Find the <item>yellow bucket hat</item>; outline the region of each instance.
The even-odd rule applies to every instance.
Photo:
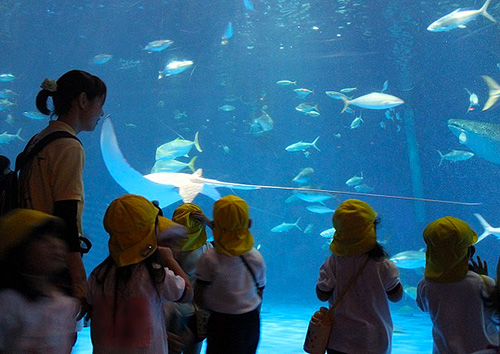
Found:
[[[207,240],[207,236],[205,228],[206,226],[192,219],[190,216],[192,211],[198,211],[202,212],[200,207],[192,203],[186,203],[181,205],[174,211],[172,219],[175,222],[186,227],[188,230],[188,239],[182,243],[181,251],[190,251],[198,249],[204,245]]]
[[[156,222],[158,217],[158,226],[160,230],[166,229],[174,224],[172,221],[166,218],[159,216],[159,210],[152,202],[141,196],[135,195],[127,194],[114,200],[109,206],[106,211],[103,222],[105,230],[109,233],[110,237],[108,244],[110,254],[117,266],[120,267],[139,263],[151,255],[157,249]]]
[[[478,236],[464,220],[448,216],[436,220],[430,223],[425,229],[423,233],[423,237],[427,246],[426,253],[426,259],[425,278],[440,283],[456,282],[462,280],[466,275],[468,271],[468,247],[474,244],[477,240]]]
[[[9,251],[19,245],[26,240],[34,230],[50,222],[54,223],[55,230],[62,230],[64,223],[60,218],[36,210],[26,209],[16,209],[0,217],[0,261],[4,260],[8,254]]]
[[[233,195],[229,195],[220,199],[214,203],[213,211],[214,225],[212,232],[216,249],[219,253],[225,254],[231,256],[238,256],[243,254],[252,249],[254,242],[253,237],[249,230],[249,208],[247,203],[242,199]]]
[[[376,235],[374,222],[377,216],[377,214],[368,203],[354,199],[349,199],[340,204],[334,214],[332,219],[333,225],[336,230],[330,248],[332,252],[339,256],[349,256],[362,254],[371,250],[376,244]]]

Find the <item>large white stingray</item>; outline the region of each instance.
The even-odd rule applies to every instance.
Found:
[[[339,194],[352,195],[362,197],[366,196],[419,201],[448,203],[466,205],[477,205],[482,203],[466,203],[417,198],[350,192],[303,188],[257,185],[224,182],[202,177],[202,172],[200,168],[192,174],[182,173],[161,172],[145,175],[141,174],[130,166],[124,157],[119,147],[114,129],[111,120],[108,118],[104,120],[101,132],[101,152],[108,171],[118,184],[124,188],[128,193],[141,195],[151,200],[158,200],[162,208],[182,200],[186,203],[193,201],[200,192],[215,200],[219,199],[221,196],[217,189],[221,187],[244,190],[266,189],[295,190],[303,192]]]

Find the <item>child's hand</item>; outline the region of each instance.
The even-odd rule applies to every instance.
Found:
[[[203,225],[205,225],[211,227],[211,225],[212,221],[208,218],[206,216],[202,211],[199,211],[195,210],[190,213],[190,217],[195,221]]]
[[[480,257],[478,255],[477,257],[477,261],[476,263],[472,257],[471,260],[470,260],[472,268],[473,271],[479,274],[486,275],[487,277],[488,273],[488,267],[486,261],[481,261]]]

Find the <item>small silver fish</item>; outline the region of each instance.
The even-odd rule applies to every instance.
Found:
[[[374,188],[369,186],[366,184],[359,184],[354,187],[357,192],[365,193],[369,193],[373,191],[374,189]]]
[[[27,111],[23,112],[23,115],[28,118],[34,120],[44,120],[49,119],[49,116],[43,114],[35,111]]]
[[[223,105],[217,108],[221,111],[228,112],[234,111],[236,108],[236,107],[231,105],[225,104],[227,105]]]
[[[292,152],[301,151],[305,151],[312,147],[314,147],[316,150],[321,151],[316,145],[317,142],[319,138],[319,135],[313,142],[309,143],[301,141],[292,144],[285,148],[286,151]]]
[[[444,160],[453,161],[451,162],[463,161],[467,160],[473,157],[474,153],[467,151],[457,150],[453,150],[446,154],[442,154],[438,149],[437,153],[438,152],[441,158],[438,167],[441,166],[441,165]]]
[[[340,92],[346,94],[354,91],[358,89],[356,88],[344,88],[340,90]]]
[[[307,183],[309,180],[310,176],[314,173],[314,169],[310,167],[306,167],[300,171],[298,175],[293,178],[292,181],[298,183]]]
[[[92,64],[98,65],[102,65],[107,63],[108,62],[112,59],[113,55],[107,54],[100,54],[95,56],[94,56],[92,60]]]
[[[142,49],[151,52],[158,52],[162,51],[167,48],[173,44],[173,40],[157,40],[155,41],[151,41]]]
[[[296,85],[297,82],[296,81],[284,80],[280,80],[275,83],[282,86],[295,85]]]
[[[15,134],[10,134],[5,131],[4,133],[0,134],[0,144],[7,144],[17,139],[23,141],[25,141],[20,135],[22,128],[19,128],[18,132]]]
[[[356,175],[348,179],[345,183],[348,186],[355,186],[361,184],[363,181],[364,179],[362,171],[360,176],[358,176]]]
[[[12,74],[0,74],[0,82],[10,82],[15,80],[17,78]]]
[[[301,218],[299,217],[297,221],[294,223],[288,223],[284,222],[281,224],[272,228],[271,231],[272,232],[277,232],[281,233],[284,232],[288,232],[293,229],[296,228],[300,230],[301,231],[303,231],[298,224]]]
[[[333,213],[336,211],[323,205],[309,205],[305,207],[307,210],[313,212],[313,213],[322,214]]]

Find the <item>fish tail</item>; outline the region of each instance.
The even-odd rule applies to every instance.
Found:
[[[444,159],[444,155],[438,150],[436,151],[439,153],[440,157],[441,157],[440,162],[438,166],[439,167],[441,166]]]
[[[22,128],[19,128],[19,129],[16,134],[16,136],[15,134],[16,138],[22,141],[25,141],[25,139],[23,139],[20,135],[20,134],[22,130]]]
[[[487,9],[491,1],[492,0],[487,0],[483,6],[481,7],[480,12],[481,14],[489,20],[495,23],[497,22],[487,11]]]
[[[316,146],[316,142],[318,141],[319,137],[319,136],[312,142],[312,146],[317,150],[320,152],[322,151]]]
[[[195,172],[195,168],[194,163],[196,160],[198,156],[194,156],[190,161],[188,164],[188,166],[192,172]]]
[[[198,131],[195,135],[194,143],[196,148],[199,152],[202,152],[201,146],[200,146],[198,138],[199,133]]]
[[[303,231],[298,224],[301,219],[301,218],[300,216],[294,224],[300,231]]]
[[[492,233],[490,231],[492,227],[489,224],[480,214],[476,213],[474,214],[481,224],[484,229],[484,232],[481,234],[476,242],[477,243],[479,242]]]
[[[344,106],[341,112],[342,113],[344,113],[348,107],[349,103],[349,100],[344,96],[340,96],[340,97],[342,100],[344,104]]]
[[[293,85],[297,86],[295,85],[297,85],[297,81],[293,81],[293,83],[292,81]]]
[[[482,77],[483,79],[486,83],[488,87],[489,91],[489,97],[482,110],[483,111],[487,110],[493,106],[497,101],[499,97],[500,87],[500,86],[495,80],[488,76],[484,75]]]

